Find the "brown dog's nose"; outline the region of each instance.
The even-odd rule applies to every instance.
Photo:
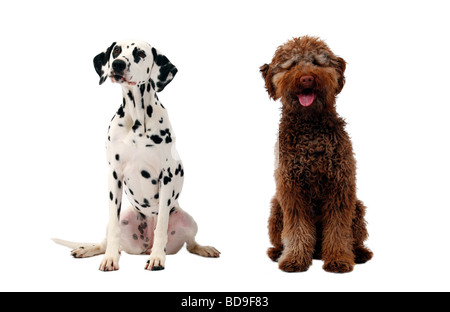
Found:
[[[301,86],[305,88],[311,88],[313,85],[314,81],[314,77],[309,75],[305,76],[302,76],[300,79]]]

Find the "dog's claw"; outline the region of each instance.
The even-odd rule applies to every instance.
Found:
[[[105,256],[101,262],[99,270],[102,271],[106,272],[107,271],[114,271],[119,270],[119,264],[118,266],[119,258],[119,254],[116,256]]]
[[[145,268],[146,270],[155,271],[164,270],[165,256],[164,254],[163,254],[159,256],[151,255],[149,260],[147,262]]]

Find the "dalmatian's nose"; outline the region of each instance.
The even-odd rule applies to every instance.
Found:
[[[126,63],[124,61],[120,60],[116,60],[112,63],[112,67],[115,73],[118,74],[122,74],[126,67]]]

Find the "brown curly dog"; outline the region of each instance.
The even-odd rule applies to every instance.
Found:
[[[274,247],[268,250],[269,257],[274,261],[278,261],[280,269],[287,272],[307,271],[313,259],[324,259],[323,269],[329,272],[344,273],[352,271],[355,263],[364,263],[372,258],[373,253],[362,244],[368,236],[364,217],[366,208],[356,195],[356,164],[350,139],[345,130],[345,121],[338,116],[335,107],[336,97],[344,87],[346,62],[334,54],[323,41],[314,37],[304,36],[289,41],[278,48],[271,63],[261,66],[260,70],[264,79],[267,91],[273,100],[282,99],[282,113],[278,136],[278,165],[275,171],[276,193],[272,201],[271,212],[269,220],[269,236]]]

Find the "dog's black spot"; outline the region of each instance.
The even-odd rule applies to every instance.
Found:
[[[141,173],[142,176],[147,179],[150,178],[150,173],[145,170],[142,170]]]
[[[120,160],[120,156],[121,155],[117,154],[116,153],[115,158],[118,162]]]
[[[136,131],[141,125],[142,124],[138,121],[140,120],[136,120],[132,128],[133,132],[137,132]]]
[[[158,182],[154,179],[150,182],[154,185],[158,184],[156,183]]]
[[[132,94],[131,90],[130,90],[127,95],[128,95],[129,99],[133,102],[134,107],[136,107],[136,106],[133,94]]]
[[[148,105],[146,111],[148,117],[151,118],[153,113],[153,109],[152,105]]]
[[[117,210],[117,216],[118,220],[120,220],[121,206],[121,204],[120,204]]]
[[[119,179],[118,184],[118,188],[120,189],[122,185],[122,183]]]
[[[155,89],[155,84],[153,80],[151,79],[150,78],[149,82],[152,88]]]
[[[133,234],[132,237],[134,240],[138,240],[138,238],[137,234]]]
[[[154,195],[154,199],[159,199],[159,193],[158,193]]]
[[[113,199],[113,193],[111,192],[109,194],[111,202]]]
[[[140,59],[140,57],[138,55],[138,49],[139,48],[135,47],[132,53],[133,57],[134,57],[134,61],[135,63],[139,63]]]
[[[147,227],[147,223],[145,222],[141,223],[138,227],[138,231],[139,231],[142,236],[144,232],[144,231]]]
[[[181,172],[182,168],[181,164],[180,163],[177,168],[175,170],[175,175],[177,175]]]
[[[123,118],[125,115],[125,113],[123,109],[124,106],[123,105],[121,106],[120,107],[117,112],[117,115],[119,115],[119,118]]]
[[[160,136],[156,135],[153,135],[150,137],[153,142],[157,144],[160,144],[163,140]]]
[[[163,122],[163,117],[161,117],[159,121],[160,124],[164,123]]]
[[[166,185],[171,182],[171,178],[166,176],[167,177],[164,177],[163,181],[164,185]]]
[[[171,199],[169,199],[167,203],[167,206],[170,206],[171,202]]]
[[[140,90],[141,96],[143,96],[145,91],[145,84],[141,84],[140,86]]]
[[[118,180],[117,179],[118,177],[116,172],[114,171],[113,170],[113,175],[114,179]]]

